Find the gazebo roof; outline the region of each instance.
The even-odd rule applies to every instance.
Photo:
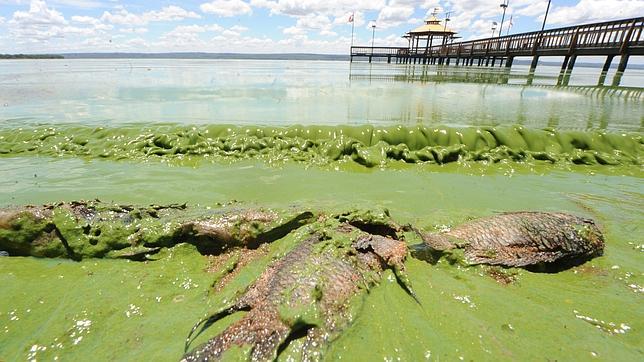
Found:
[[[456,32],[442,24],[434,15],[432,17],[426,20],[424,25],[422,25],[411,31],[406,34],[406,36],[410,36],[437,35],[441,36],[444,35],[456,34]]]

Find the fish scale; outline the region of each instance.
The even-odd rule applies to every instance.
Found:
[[[444,232],[424,235],[423,238],[428,245],[438,250],[457,248],[464,249],[466,261],[471,264],[495,264],[520,267],[546,262],[553,262],[564,259],[586,258],[602,254],[604,245],[603,235],[593,220],[564,213],[532,212],[510,212],[474,220],[463,224]]]

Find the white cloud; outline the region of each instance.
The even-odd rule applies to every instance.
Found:
[[[148,21],[177,21],[190,18],[195,19],[201,18],[201,16],[195,12],[189,11],[177,6],[172,5],[163,8],[159,11],[152,11],[144,13],[144,17],[148,19]]]
[[[96,8],[105,7],[109,6],[109,2],[98,0],[49,0],[48,2],[55,5],[59,5],[63,7],[79,8],[84,9],[91,9]],[[22,5],[30,3],[30,0],[0,0],[0,5],[3,4]],[[111,2],[114,0],[108,0]]]
[[[248,31],[249,29],[246,27],[238,25],[235,25],[231,27],[230,30],[241,33],[244,32]]]
[[[139,26],[146,25],[149,21],[142,16],[138,15],[128,12],[125,8],[119,7],[116,12],[105,11],[100,19],[105,22],[120,25]]]
[[[319,34],[323,36],[327,36],[331,37],[339,35],[336,32],[324,29],[320,31]]]
[[[296,36],[301,36],[305,35],[307,31],[305,29],[296,27],[297,26],[292,26],[284,29],[283,28],[283,33],[287,35]]]
[[[45,1],[39,0],[31,0],[29,10],[27,11],[16,11],[8,22],[9,33],[16,44],[34,43],[33,44],[49,42],[67,38],[90,37],[95,37],[113,28],[111,25],[105,24],[98,19],[85,16],[72,16],[71,20],[74,25],[70,25],[64,17],[62,13],[48,7]]]
[[[320,14],[310,14],[310,15],[298,17],[295,26],[289,27],[283,30],[284,34],[295,36],[301,36],[305,35],[310,31],[314,31],[323,36],[337,36],[338,34],[332,30],[334,26],[336,26],[340,24],[337,17],[332,23],[328,16]],[[348,24],[348,16],[346,16],[344,24]]]
[[[150,11],[140,14],[131,13],[121,6],[118,6],[115,12],[105,11],[100,20],[114,24],[132,26],[141,26],[146,25],[151,22],[178,21],[191,18],[195,19],[202,18],[199,14],[189,11],[177,6],[168,6],[156,11]]]
[[[200,34],[210,32],[220,32],[224,30],[224,28],[216,24],[206,25],[208,26],[194,25],[181,25],[176,27],[172,30],[164,34],[160,37],[160,41],[170,49],[176,48],[178,44],[190,44],[194,46],[203,46],[207,45],[200,39]]]
[[[101,22],[99,21],[101,20],[92,17],[86,16],[72,16],[71,19],[74,23],[75,22],[83,24],[93,25]]]
[[[211,24],[206,26],[196,25],[182,25],[175,27],[176,28],[169,33],[194,33],[217,32],[221,32],[224,28],[216,24]]]
[[[312,15],[301,17],[296,21],[296,26],[305,29],[315,29],[320,30],[329,27],[331,23],[330,19],[326,16],[321,14],[317,15],[312,14]]]
[[[439,11],[443,11],[442,7],[440,6],[440,2],[435,0],[425,0],[419,7],[422,9],[426,9],[430,12],[437,8]]]
[[[143,51],[148,49],[149,47],[148,43],[144,39],[140,38],[132,38],[134,39],[127,40],[125,44],[131,49],[136,52],[137,51]]]
[[[613,19],[618,19],[643,16],[644,12],[644,1],[640,0],[580,0],[575,6],[554,7],[549,15],[547,20],[548,24],[566,25],[600,21],[605,21]]]
[[[148,32],[148,29],[144,27],[140,27],[136,28],[137,27],[133,28],[123,28],[119,30],[121,33],[132,34],[144,34]]]
[[[233,38],[239,37],[241,34],[232,30],[228,29],[227,29],[222,32],[222,36],[223,36],[228,39]]]
[[[29,11],[18,11],[14,12],[12,19],[8,22],[10,34],[19,42],[35,42],[47,40],[51,38],[62,38],[65,34],[63,30],[68,23],[60,12],[48,8],[44,1],[36,0],[31,0]],[[74,29],[67,29],[73,31]]]
[[[221,17],[230,17],[238,15],[245,15],[253,13],[250,4],[241,0],[215,0],[210,2],[201,4],[200,7],[201,11],[208,14],[212,14],[217,15]]]
[[[376,21],[376,25],[380,28],[385,28],[394,27],[407,22],[412,16],[414,12],[414,6],[401,5],[395,4],[396,5],[387,6],[383,8],[380,12]]]
[[[547,2],[534,2],[518,9],[514,11],[517,15],[521,15],[530,17],[534,17],[545,14],[547,6]]]
[[[100,1],[86,0],[53,0],[52,3],[66,6],[79,8],[88,9],[106,7],[106,4]]]
[[[44,0],[32,0],[30,3],[30,7],[28,11],[16,11],[13,15],[13,19],[9,22],[20,27],[43,26],[43,27],[57,25],[65,25],[67,22],[61,13],[55,10],[48,8]]]
[[[380,11],[386,4],[386,0],[329,0],[325,1],[315,0],[252,0],[251,4],[256,7],[262,7],[270,9],[272,14],[279,14],[293,16],[305,16],[313,14],[320,14],[330,16],[338,16],[356,11]]]
[[[90,25],[94,27],[94,29],[107,31],[113,29],[113,25],[103,23],[102,21],[96,18],[91,17],[87,16],[72,16],[71,18],[72,22],[73,22],[86,25]]]

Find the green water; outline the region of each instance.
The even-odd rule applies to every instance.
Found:
[[[194,205],[212,205],[234,199],[247,204],[306,207],[339,210],[354,207],[387,207],[395,219],[416,224],[426,230],[505,210],[563,210],[596,218],[606,233],[607,246],[605,256],[559,274],[537,274],[519,270],[516,283],[503,286],[487,275],[483,267],[463,268],[443,263],[434,266],[412,258],[407,261],[409,275],[422,305],[418,306],[388,277],[366,297],[364,309],[355,317],[355,324],[330,347],[328,358],[359,356],[370,359],[392,358],[417,359],[430,355],[436,359],[524,359],[539,356],[553,359],[590,358],[592,352],[604,359],[631,360],[641,358],[642,294],[642,204],[644,198],[639,177],[602,174],[600,167],[581,166],[574,172],[544,169],[540,174],[526,166],[502,165],[490,172],[487,167],[454,166],[390,170],[336,171],[288,163],[278,167],[248,160],[231,165],[208,164],[193,168],[161,164],[40,158],[5,158],[1,164],[4,178],[0,198],[18,204],[94,198],[119,202],[150,203],[187,202]],[[76,359],[95,352],[108,359],[177,359],[182,353],[183,338],[193,323],[262,271],[258,265],[231,283],[220,295],[206,293],[215,276],[204,271],[208,261],[197,253],[189,253],[181,258],[144,263],[92,259],[78,263],[27,258],[3,258],[0,264],[3,289],[16,298],[4,298],[0,304],[5,329],[1,352],[7,359],[24,358],[33,345],[49,347],[38,354],[49,358],[58,355]],[[92,320],[89,330],[75,346],[73,336],[75,320]],[[628,326],[624,333],[610,333],[582,319],[582,315],[605,322],[605,328]],[[189,279],[197,286],[188,289],[175,285]],[[278,242],[269,249],[277,254],[285,247]],[[212,329],[213,334],[231,321],[225,319]],[[60,341],[64,349],[52,348]],[[184,296],[181,302],[174,301],[179,294]]]
[[[463,267],[442,261],[435,265],[408,256],[406,268],[420,304],[407,295],[390,272],[368,293],[351,326],[329,346],[324,359],[379,360],[591,360],[641,360],[644,353],[643,264],[644,202],[641,161],[641,100],[597,97],[563,90],[526,88],[524,92],[546,92],[552,98],[522,101],[525,112],[523,122],[511,108],[498,112],[484,105],[492,98],[481,98],[470,91],[485,89],[483,84],[442,85],[367,81],[360,86],[373,92],[398,93],[423,102],[383,103],[376,108],[378,130],[403,123],[412,130],[441,123],[449,133],[466,132],[499,119],[508,151],[550,146],[557,162],[503,156],[496,161],[464,160],[464,154],[454,162],[407,161],[393,156],[366,166],[349,153],[339,158],[293,157],[297,150],[290,147],[276,154],[271,146],[268,158],[255,153],[247,156],[141,152],[154,146],[154,137],[166,135],[169,149],[184,147],[193,123],[199,132],[240,121],[274,127],[298,125],[301,133],[316,128],[309,125],[330,125],[325,131],[347,130],[334,124],[368,123],[367,114],[347,118],[345,94],[321,100],[320,107],[298,113],[277,103],[252,104],[236,97],[226,106],[187,118],[191,104],[214,105],[196,98],[177,106],[188,75],[197,84],[202,78],[186,67],[157,77],[180,89],[168,99],[137,95],[129,104],[124,94],[93,99],[85,91],[96,86],[95,95],[118,84],[168,91],[162,83],[144,87],[139,75],[116,82],[71,83],[59,88],[50,87],[46,76],[35,77],[38,68],[14,69],[20,80],[31,79],[49,93],[3,107],[0,154],[0,206],[92,199],[145,205],[177,203],[210,206],[235,200],[244,205],[341,211],[356,208],[387,208],[394,219],[430,231],[501,211],[526,210],[563,211],[594,218],[606,234],[605,254],[583,265],[554,274],[534,273],[515,268],[505,271],[517,279],[507,286],[490,277],[488,267]],[[220,293],[210,287],[220,271],[208,272],[209,259],[185,244],[163,251],[159,260],[142,263],[119,260],[88,259],[78,262],[61,259],[0,257],[0,360],[84,360],[178,360],[183,352],[184,339],[193,324],[234,296],[236,291],[252,282],[270,262],[294,246],[289,235],[269,245],[267,254],[244,268]],[[293,93],[285,81],[309,79],[292,85],[301,91],[302,83],[320,92],[338,87],[337,79],[313,75],[320,68],[273,64],[270,73],[264,67],[226,83],[236,89],[254,89],[262,73]],[[445,117],[414,119],[412,125],[388,116],[426,105],[426,94],[443,90],[455,92],[463,101],[462,110],[445,108],[451,101],[430,100],[430,106],[461,118],[451,122]],[[542,135],[547,127],[565,142],[543,143],[549,136],[520,137],[522,141],[538,139],[542,146],[529,146],[511,135],[516,124]],[[573,162],[569,155],[578,150],[619,158],[615,164]],[[197,342],[204,341],[241,316],[236,314],[214,324]],[[420,150],[429,145],[399,139],[391,136],[386,145],[406,144],[409,150]],[[293,343],[280,355],[280,360],[298,359],[299,340]],[[517,88],[494,85],[485,92],[499,92],[515,98]],[[107,79],[115,64],[100,63],[105,73],[92,68],[85,71]],[[16,89],[30,83],[17,81],[0,92],[18,99]],[[351,96],[369,105],[383,100],[359,92]],[[454,140],[436,141],[438,146],[449,148],[464,138]],[[237,120],[242,105],[255,114]],[[603,121],[587,122],[595,112],[604,113]],[[354,137],[367,149],[379,143]],[[105,127],[105,137],[91,136],[98,126]],[[315,141],[316,137],[298,135],[298,142]],[[133,67],[133,74],[160,70]],[[46,129],[54,127],[54,135],[40,139]],[[320,155],[320,146],[309,146],[311,155]],[[342,98],[342,105],[331,111],[333,101]],[[550,114],[558,115],[558,121],[548,126]],[[573,105],[574,112],[560,107],[562,103]],[[251,61],[246,68],[260,67]],[[80,72],[69,76],[84,79]],[[264,99],[256,94],[247,99]]]

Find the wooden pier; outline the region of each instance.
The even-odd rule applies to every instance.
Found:
[[[564,57],[557,85],[567,85],[578,56],[602,56],[606,57],[598,85],[604,85],[607,73],[616,55],[620,58],[616,74],[612,82],[612,86],[619,86],[623,73],[626,69],[630,57],[644,55],[644,37],[642,33],[644,26],[644,17],[589,24],[468,41],[454,43],[423,48],[352,46],[351,51],[351,60],[360,59],[371,61],[377,59],[406,64],[427,64],[502,67],[511,68],[515,57],[532,57],[529,74],[533,74],[541,57],[555,56]],[[527,81],[531,85],[531,77]]]

